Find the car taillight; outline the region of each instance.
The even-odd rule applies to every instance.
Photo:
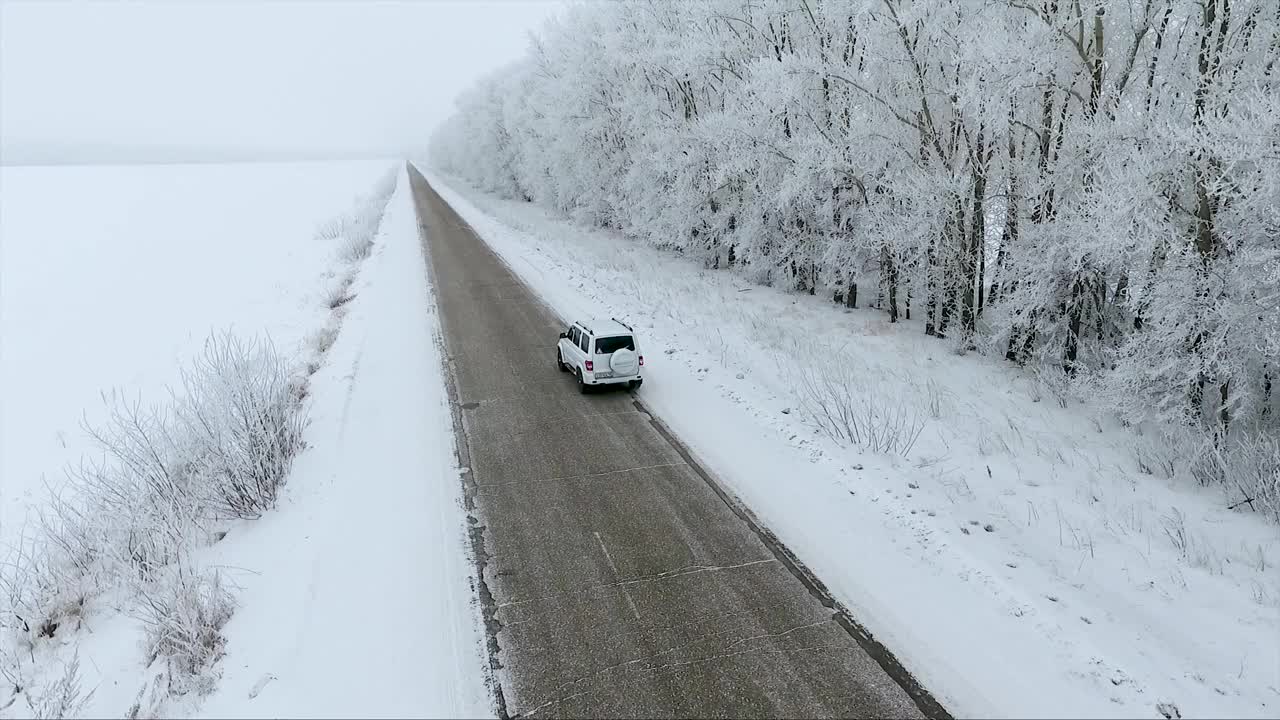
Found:
[[[588,371],[593,371],[593,361],[591,360],[586,360],[585,363],[585,369]]]
[[[640,356],[639,357],[639,365],[642,366],[644,365],[644,359],[642,355]]]

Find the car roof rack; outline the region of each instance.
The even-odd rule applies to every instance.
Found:
[[[578,326],[579,325],[588,332],[588,334],[594,335],[595,334],[593,330],[586,323],[582,321],[577,321]]]
[[[624,327],[628,330],[634,332],[633,328],[630,325],[615,317],[611,317],[611,319]]]

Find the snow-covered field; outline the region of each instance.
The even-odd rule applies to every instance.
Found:
[[[404,172],[388,205],[371,258],[349,258],[332,221],[361,206],[392,166],[388,161],[334,163],[68,168],[3,168],[0,201],[0,548],[31,535],[31,522],[66,467],[94,449],[79,426],[103,419],[101,392],[117,389],[147,401],[163,401],[212,331],[231,330],[245,337],[266,334],[290,365],[306,366],[328,350],[308,384],[306,442],[274,509],[257,520],[226,522],[211,546],[194,549],[193,563],[216,570],[234,592],[236,610],[223,630],[222,656],[209,671],[213,693],[164,699],[150,708],[166,715],[255,716],[409,715],[468,716],[488,714],[477,619],[473,615],[450,424],[432,326],[433,312]],[[16,695],[0,677],[0,717],[27,717],[56,683],[77,656],[84,717],[124,716],[160,687],[160,663],[147,661],[141,621],[118,592],[85,603],[74,629],[68,624],[32,647],[18,647],[26,688]],[[363,268],[354,285],[343,291],[354,267]]]
[[[117,388],[148,400],[162,399],[165,386],[177,384],[182,366],[198,353],[211,331],[227,329],[268,334],[282,354],[296,356],[308,333],[320,328],[328,312],[322,301],[335,253],[315,237],[320,225],[349,208],[391,165],[377,162],[240,165],[163,165],[108,167],[4,167],[0,174],[0,419],[0,543],[11,542],[27,518],[29,505],[42,499],[44,482],[59,484],[64,466],[90,448],[80,426],[83,417],[97,423],[104,409],[100,394]]]
[[[640,397],[773,529],[948,708],[958,716],[1055,717],[1276,717],[1280,703],[1280,531],[1257,515],[1227,510],[1223,495],[1164,475],[1161,449],[1102,414],[1055,393],[1054,385],[982,356],[960,356],[910,323],[892,328],[879,310],[844,310],[823,299],[758,287],[729,272],[713,271],[612,234],[569,224],[528,203],[508,202],[433,176],[436,189],[564,317],[614,315],[630,319],[642,331],[648,377]],[[844,443],[818,429],[825,409],[831,412]],[[870,452],[867,446],[888,444],[897,452]],[[866,431],[896,426],[887,436]]]

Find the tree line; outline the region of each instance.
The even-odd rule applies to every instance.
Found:
[[[735,269],[760,282],[879,307],[890,323],[914,319],[929,335],[1059,374],[1130,421],[1188,433],[1217,452],[1236,436],[1276,443],[1280,434],[1280,123],[1280,4],[1272,0],[701,0],[697,2],[629,1],[575,5],[532,38],[525,58],[486,78],[458,100],[457,114],[433,137],[432,158],[440,168],[493,193],[537,203],[574,218],[679,252],[711,268]]]

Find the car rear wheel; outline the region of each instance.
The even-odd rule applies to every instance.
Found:
[[[577,374],[577,379],[579,391],[582,394],[586,394],[588,391],[588,386],[585,382],[583,375],[580,370]]]

